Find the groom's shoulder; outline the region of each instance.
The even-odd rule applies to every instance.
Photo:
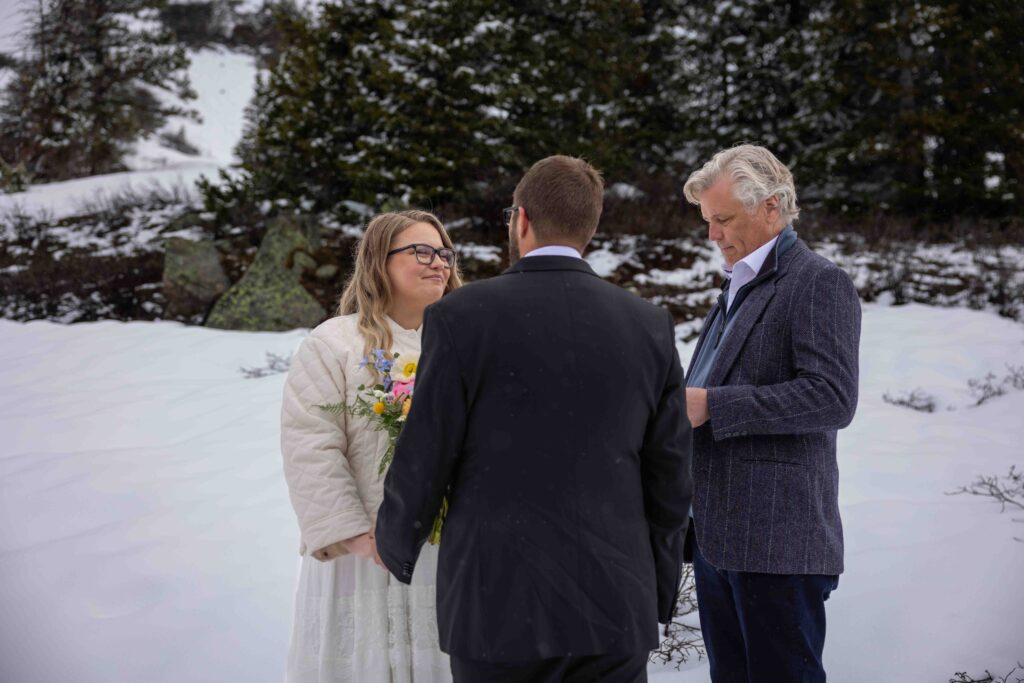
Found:
[[[610,304],[629,310],[632,314],[646,320],[663,322],[668,314],[666,309],[642,298],[635,290],[628,289],[604,280],[598,279],[598,288],[602,298]]]
[[[456,289],[447,293],[440,299],[428,307],[433,311],[439,312],[444,318],[458,317],[463,314],[477,312],[488,307],[487,302],[493,302],[498,295],[494,283],[495,278],[467,283]]]
[[[471,303],[495,294],[500,287],[496,287],[502,276],[490,278],[466,283],[460,287],[446,294],[434,304],[435,307],[454,308]]]
[[[432,306],[443,311],[456,311],[466,309],[478,310],[482,306],[512,296],[519,298],[523,293],[522,289],[528,285],[532,285],[531,290],[539,286],[540,282],[505,273],[494,277],[465,284],[459,288],[447,294]],[[663,318],[666,313],[664,309],[643,299],[636,293],[609,282],[593,274],[581,273],[572,273],[575,281],[585,285],[585,290],[595,297],[594,304],[602,301],[608,304],[631,309],[642,315]],[[528,295],[534,295],[533,291],[528,291]]]

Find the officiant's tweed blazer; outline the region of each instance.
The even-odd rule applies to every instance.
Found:
[[[702,553],[711,564],[725,570],[779,574],[840,574],[843,569],[843,535],[838,503],[837,431],[852,422],[858,397],[858,355],[861,321],[860,300],[850,279],[841,269],[799,241],[779,256],[770,254],[759,275],[766,278],[751,290],[737,311],[707,380],[710,421],[694,431],[695,535]],[[708,327],[721,308],[717,303],[709,314],[693,357],[708,340]]]

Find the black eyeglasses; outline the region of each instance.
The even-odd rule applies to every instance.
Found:
[[[410,244],[410,245],[392,250],[387,253],[388,257],[397,253],[413,249],[417,262],[423,265],[431,265],[436,257],[440,257],[447,268],[451,268],[455,265],[456,255],[455,251],[447,247],[435,248],[426,244]]]
[[[503,209],[503,224],[507,227],[509,224],[512,217],[517,211],[520,207],[516,205]]]

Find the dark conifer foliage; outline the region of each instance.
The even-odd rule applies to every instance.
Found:
[[[168,116],[188,113],[186,101],[194,97],[186,76],[187,58],[184,51],[157,20],[157,3],[152,0],[40,0],[31,22],[26,57],[19,61],[0,101],[0,156],[12,163],[22,164],[36,181],[56,180],[120,170],[124,153],[136,139],[159,128]],[[181,104],[172,104],[155,94],[156,89],[171,93]]]
[[[612,1],[495,3],[478,0],[440,0],[436,2],[347,3],[323,6],[316,16],[284,18],[286,45],[280,60],[258,87],[241,150],[245,183],[267,198],[287,198],[326,210],[348,200],[379,206],[411,202],[423,205],[452,204],[478,209],[505,201],[516,178],[533,160],[552,153],[585,155],[612,176],[623,179],[665,172],[686,135],[678,115],[682,81],[675,77],[675,19],[681,14],[680,2],[625,3]]]
[[[602,169],[610,181],[629,183],[665,201],[678,201],[678,187],[685,175],[718,149],[745,141],[767,145],[795,170],[805,205],[841,213],[878,212],[932,220],[964,215],[1009,216],[1021,208],[1024,9],[1018,2],[921,0],[910,3],[852,0],[761,2],[757,0],[674,0],[492,3],[481,0],[385,1],[326,5],[318,14],[287,20],[285,53],[258,90],[242,149],[245,193],[272,199],[283,198],[326,209],[350,199],[377,207],[391,204],[456,205],[459,213],[490,213],[509,194],[515,179],[533,160],[554,152],[586,156]]]
[[[264,66],[247,117],[238,170],[203,188],[210,208],[221,210],[274,202],[325,212],[358,203],[377,209],[409,204],[445,209],[449,215],[496,216],[524,168],[553,152],[584,156],[604,171],[609,187],[621,183],[655,215],[667,215],[681,204],[680,187],[687,174],[717,150],[745,141],[767,145],[795,171],[803,205],[830,216],[876,214],[930,223],[977,217],[1007,222],[1024,210],[1024,5],[1016,0],[917,0],[895,3],[878,0],[689,0],[379,0],[297,4],[289,0],[266,0],[260,8],[233,0],[191,0],[168,6],[157,0],[38,0],[26,58],[1,62],[12,73],[0,100],[0,161],[36,182],[117,170],[128,146],[188,106],[185,50],[219,43],[255,51]],[[156,97],[159,88],[176,97]]]
[[[833,0],[819,10],[811,33],[818,57],[818,79],[802,89],[822,144],[801,155],[815,179],[815,199],[843,212],[873,210],[939,221],[958,216],[1013,216],[1022,208],[1024,131],[1020,124],[1024,101],[1024,5],[1013,0],[985,0],[969,3],[956,0],[918,0],[901,4],[874,0]]]

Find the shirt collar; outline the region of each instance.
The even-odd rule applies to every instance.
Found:
[[[731,267],[723,263],[722,270],[726,277],[731,278],[735,269],[738,265],[742,264],[754,274],[759,273],[768,255],[772,251],[780,235],[776,236],[763,245],[746,256]]]
[[[576,248],[560,245],[546,245],[533,250],[523,256],[523,258],[537,256],[566,256],[578,258],[582,258],[581,254]]]

